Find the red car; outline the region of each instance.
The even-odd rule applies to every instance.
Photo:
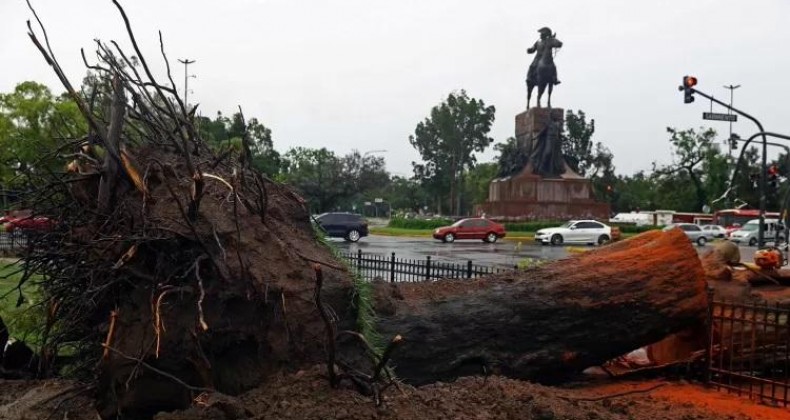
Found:
[[[5,216],[0,217],[0,224],[4,226],[5,231],[10,232],[17,230],[39,231],[42,232],[51,230],[54,226],[54,224],[49,218],[40,216],[32,216],[30,212],[22,211],[16,212],[7,212]]]
[[[506,236],[505,226],[484,218],[469,218],[462,219],[450,226],[437,228],[433,233],[433,237],[444,242],[453,242],[457,239],[479,239],[485,242],[493,243]]]

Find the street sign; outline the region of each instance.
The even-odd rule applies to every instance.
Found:
[[[703,120],[713,120],[722,121],[737,122],[737,114],[728,114],[708,112],[703,112]]]
[[[383,203],[383,199],[381,198],[375,198],[374,201],[376,203]]]

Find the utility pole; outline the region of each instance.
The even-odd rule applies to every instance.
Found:
[[[731,107],[733,106],[734,90],[742,86],[740,85],[735,85],[729,84],[731,85],[725,85],[724,88],[729,89],[731,93],[730,104],[729,103],[730,108],[728,108],[728,114],[732,114]],[[733,141],[732,136],[732,120],[729,123],[729,131],[728,144],[730,161],[732,162]]]
[[[188,70],[188,65],[195,63],[195,60],[183,59],[179,59],[177,60],[183,64],[184,64],[184,100],[185,106],[189,107],[188,106],[188,102],[187,100],[188,94],[188,77],[189,79]]]

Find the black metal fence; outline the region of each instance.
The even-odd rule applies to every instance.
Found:
[[[27,244],[27,236],[24,232],[18,231],[14,231],[10,232],[0,232],[0,253],[5,254],[14,254],[23,250]]]
[[[393,282],[404,282],[427,281],[446,278],[473,278],[517,269],[517,266],[507,268],[501,267],[485,266],[473,264],[471,260],[461,263],[449,262],[433,259],[429,255],[424,259],[407,259],[397,258],[395,253],[388,255],[362,253],[360,249],[357,253],[341,253],[342,257],[348,261],[352,269],[359,273],[364,280],[383,280]]]
[[[713,300],[711,295],[708,315],[709,321],[707,359],[707,382],[713,387],[740,395],[746,395],[751,399],[773,405],[788,406],[790,385],[790,308],[786,305],[763,303],[750,303]]]

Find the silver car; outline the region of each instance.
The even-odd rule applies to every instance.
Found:
[[[692,242],[696,242],[700,246],[704,246],[708,241],[712,239],[711,235],[707,233],[698,225],[691,223],[678,223],[676,224],[671,224],[666,226],[663,230],[666,231],[676,228],[681,229]]]

